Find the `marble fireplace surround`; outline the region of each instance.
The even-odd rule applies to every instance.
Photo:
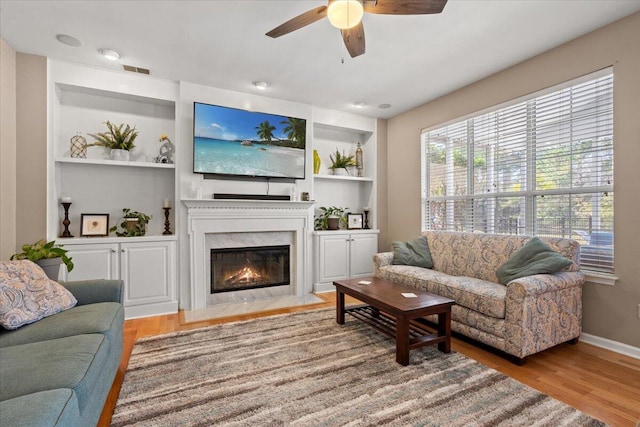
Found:
[[[246,234],[267,233],[258,240],[264,245],[264,237],[272,236],[290,235],[292,272],[291,282],[296,296],[301,297],[312,292],[311,235],[313,229],[312,202],[233,200],[182,200],[187,208],[188,231],[190,239],[190,294],[192,310],[206,308],[209,297],[210,251],[212,247],[211,242],[216,240],[216,234],[220,235],[218,241],[234,241],[246,239]],[[228,238],[238,232],[239,239]]]

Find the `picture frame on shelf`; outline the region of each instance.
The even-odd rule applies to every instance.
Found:
[[[347,216],[347,225],[348,229],[362,229],[363,227],[363,214],[361,213],[348,213]]]
[[[83,237],[104,237],[108,236],[109,230],[109,214],[81,213],[81,228],[80,235]]]

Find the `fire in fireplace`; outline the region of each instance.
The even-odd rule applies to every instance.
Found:
[[[290,245],[281,245],[279,246],[271,246],[211,249],[211,293],[217,293],[285,285],[290,285]]]

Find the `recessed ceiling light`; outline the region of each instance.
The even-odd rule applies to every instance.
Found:
[[[113,61],[117,60],[121,58],[121,54],[118,52],[112,49],[106,48],[102,48],[98,50],[105,58]]]
[[[56,34],[56,39],[63,44],[74,47],[79,47],[83,44],[78,39],[69,35],[63,34]]]
[[[259,90],[266,90],[269,86],[269,84],[267,82],[263,81],[256,81],[252,84]]]
[[[359,108],[360,109],[364,108],[366,104],[362,101],[357,101],[359,102],[354,102],[353,105],[355,108]]]
[[[387,109],[391,107],[391,104],[385,103],[378,105],[378,108],[381,109]]]

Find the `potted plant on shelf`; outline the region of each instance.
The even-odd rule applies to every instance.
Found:
[[[52,280],[58,280],[59,269],[62,262],[65,264],[69,272],[73,270],[74,265],[71,258],[65,254],[69,251],[62,249],[62,245],[56,245],[54,241],[47,242],[44,238],[33,244],[26,244],[22,246],[22,252],[11,256],[10,260],[23,260],[27,259],[39,265],[45,272],[48,277]]]
[[[339,230],[341,222],[344,225],[346,221],[346,211],[350,208],[342,208],[333,206],[331,207],[321,207],[319,208],[321,212],[315,219],[315,230]]]
[[[116,225],[110,228],[110,232],[115,232],[117,236],[122,237],[144,236],[146,233],[146,226],[152,217],[137,211],[132,211],[128,208],[123,208],[123,215]]]
[[[135,147],[134,142],[138,134],[135,128],[127,124],[123,131],[124,124],[115,125],[108,121],[105,123],[108,129],[108,132],[90,134],[97,142],[92,145],[96,145],[106,147],[111,149],[111,159],[128,161],[130,157],[130,151]]]
[[[353,155],[345,155],[343,150],[342,155],[336,148],[335,158],[333,154],[330,154],[330,160],[332,161],[332,165],[330,167],[334,175],[350,175],[350,171],[349,168],[356,166],[356,162]]]

